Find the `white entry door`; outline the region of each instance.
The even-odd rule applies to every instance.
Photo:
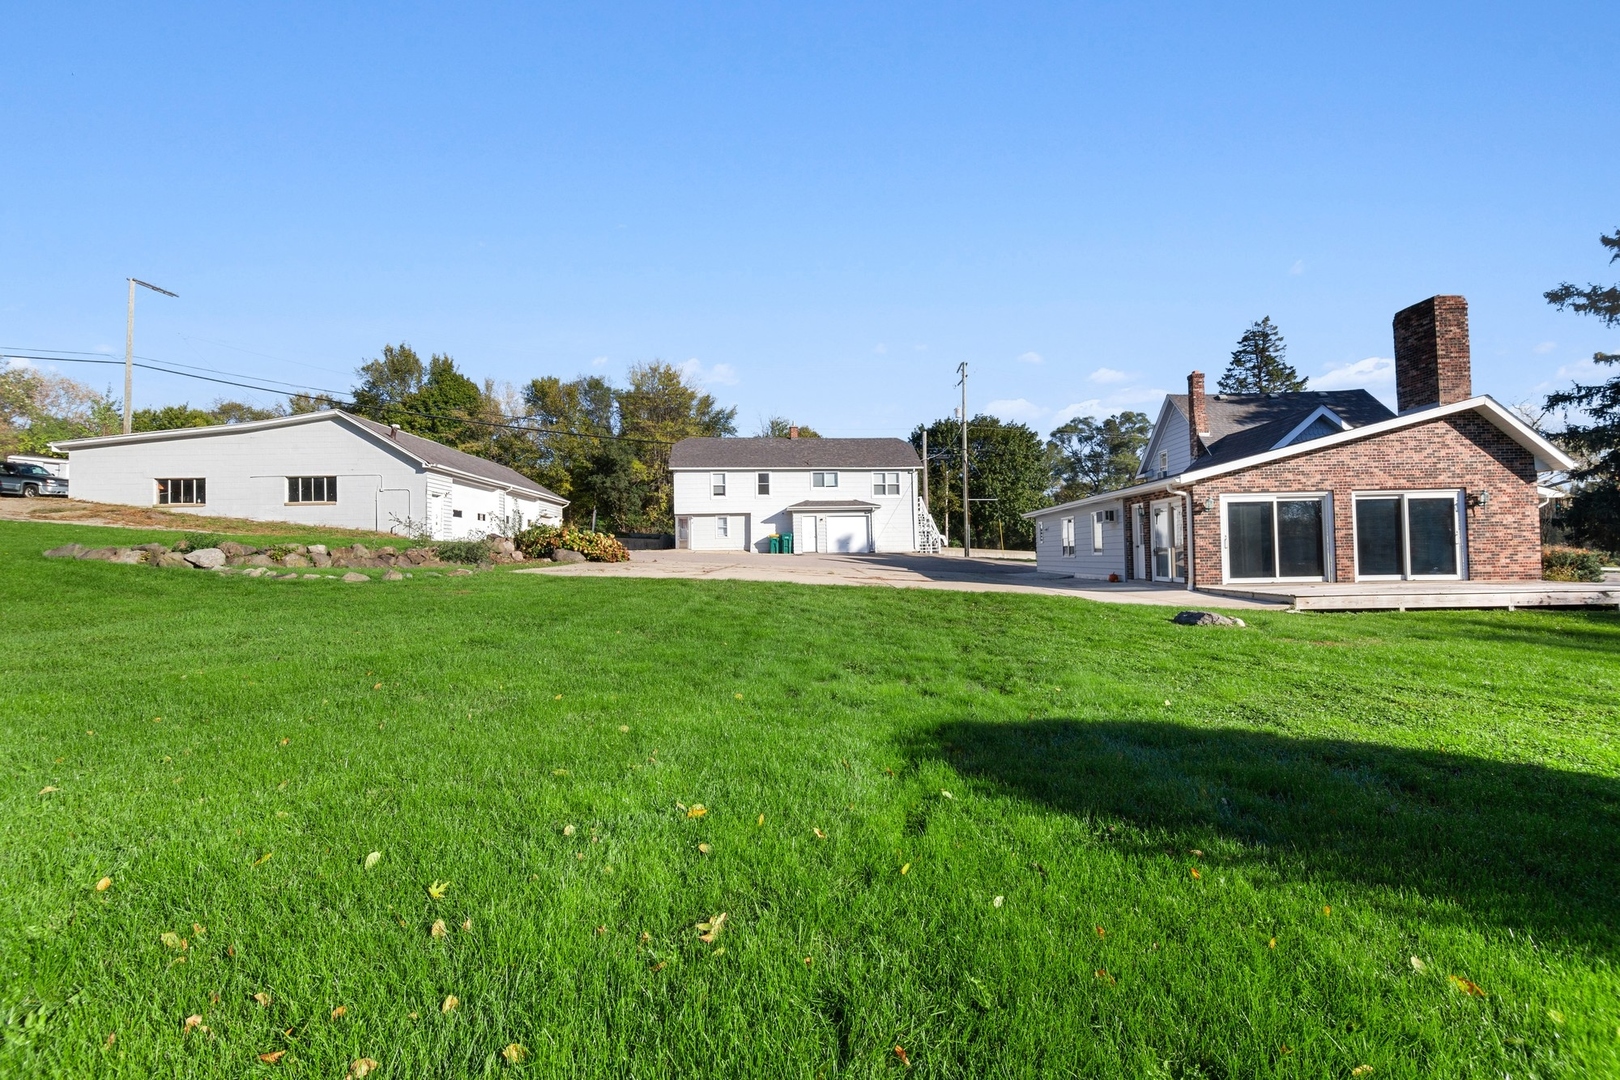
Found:
[[[827,550],[831,552],[846,553],[866,552],[870,550],[868,522],[868,515],[837,515],[827,517]]]
[[[1181,500],[1167,500],[1151,504],[1151,575],[1153,580],[1184,582],[1186,578],[1185,526]]]

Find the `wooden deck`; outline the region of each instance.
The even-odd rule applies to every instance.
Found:
[[[1451,581],[1441,582],[1394,581],[1345,583],[1304,583],[1204,586],[1201,591],[1252,600],[1289,602],[1293,610],[1318,611],[1393,610],[1544,607],[1613,607],[1620,611],[1620,582],[1578,583],[1547,581],[1500,582]]]

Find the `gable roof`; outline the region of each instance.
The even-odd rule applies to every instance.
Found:
[[[789,439],[766,437],[725,438],[695,437],[681,440],[671,448],[669,462],[670,469],[921,469],[921,461],[909,442],[895,438],[811,438]]]
[[[1245,456],[1202,456],[1189,468],[1176,475],[1148,481],[1023,514],[1024,519],[1195,482],[1306,453],[1311,453],[1472,410],[1531,453],[1537,472],[1572,469],[1576,463],[1511,410],[1486,394],[1450,404],[1420,409],[1322,437],[1288,445],[1264,447]],[[1278,432],[1278,438],[1288,433],[1286,427]]]
[[[68,450],[205,437],[322,422],[336,422],[346,424],[364,436],[383,443],[424,467],[454,474],[535,496],[560,505],[567,505],[567,500],[540,484],[505,466],[404,431],[395,432],[387,425],[340,410],[323,410],[257,421],[65,440],[52,444],[53,449]]]
[[[1365,389],[1327,391],[1304,391],[1273,395],[1210,395],[1205,398],[1209,430],[1204,443],[1206,450],[1193,464],[1200,468],[1253,455],[1276,447],[1323,406],[1354,429],[1393,418],[1395,414]],[[1169,394],[1166,399],[1185,417],[1189,414],[1187,394]]]

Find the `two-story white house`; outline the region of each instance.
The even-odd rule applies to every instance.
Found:
[[[920,458],[910,444],[898,438],[689,438],[674,444],[670,454],[677,549],[769,552],[771,537],[791,534],[794,553],[938,552],[940,540],[934,523],[919,495]]]

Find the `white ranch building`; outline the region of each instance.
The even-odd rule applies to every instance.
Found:
[[[471,538],[539,522],[559,523],[567,500],[507,467],[337,409],[244,423],[66,440],[52,448],[68,454],[72,472],[72,499],[137,506],[166,506],[196,514],[397,533],[427,532],[436,540]]]
[[[772,535],[792,534],[795,554],[939,551],[936,526],[919,496],[920,459],[912,447],[901,439],[759,438],[688,438],[672,446],[670,456],[677,549],[769,552]]]

